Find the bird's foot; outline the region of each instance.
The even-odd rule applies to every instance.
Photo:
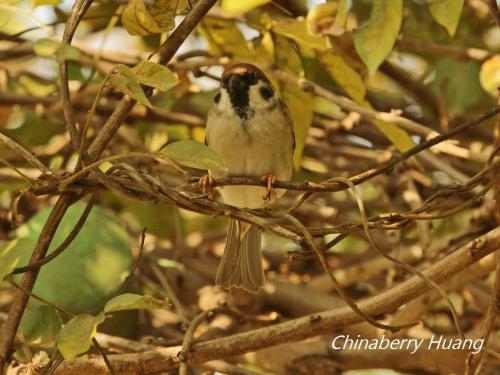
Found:
[[[267,191],[265,196],[263,196],[264,201],[265,200],[270,200],[273,192],[273,185],[276,181],[276,177],[275,176],[271,174],[267,174],[262,177],[262,181],[265,182],[266,182],[266,185]]]
[[[214,182],[213,178],[210,174],[206,174],[199,178],[199,184],[202,194],[207,195],[209,199],[213,199],[214,197]]]

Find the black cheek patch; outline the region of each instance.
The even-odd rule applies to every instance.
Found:
[[[259,91],[262,98],[266,100],[266,101],[273,97],[274,93],[272,89],[268,86],[262,86]]]
[[[213,99],[213,100],[215,103],[219,103],[219,102],[221,98],[221,93],[219,93],[221,92],[217,93]]]

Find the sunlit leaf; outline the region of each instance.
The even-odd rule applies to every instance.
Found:
[[[401,25],[403,5],[402,0],[394,0],[390,1],[380,0],[374,0],[370,16],[368,23],[356,31],[353,36],[355,47],[357,52],[369,70],[370,74],[374,73],[392,50],[398,36]]]
[[[141,103],[149,107],[152,107],[152,105],[142,89],[137,78],[132,70],[126,66],[122,65],[118,65],[115,69],[115,73],[110,78],[109,82],[116,87],[121,91]]]
[[[484,62],[481,67],[479,78],[482,86],[487,92],[495,97],[498,95],[498,90],[500,86],[500,55],[496,55]]]
[[[140,83],[152,87],[157,88],[163,91],[167,91],[178,83],[179,81],[176,75],[169,69],[163,65],[147,61],[143,61],[131,69],[131,70],[135,75]]]
[[[30,3],[31,6],[34,7],[42,5],[57,5],[61,3],[63,1],[61,0],[31,0]]]
[[[62,325],[61,319],[57,311],[53,306],[43,305],[35,305],[33,306],[29,306],[24,313],[20,324],[19,331],[22,335],[25,342],[39,346],[52,346],[56,341]]]
[[[450,36],[454,35],[459,21],[464,2],[464,0],[428,0],[428,4],[430,12],[436,21],[441,25],[445,27]]]
[[[41,38],[36,41],[33,46],[35,53],[39,56],[43,57],[52,58],[56,57],[60,60],[73,60],[78,61],[81,56],[80,50],[70,45],[66,44],[63,45],[60,41],[54,39],[48,38]]]
[[[276,33],[296,41],[299,45],[303,45],[310,48],[313,48],[320,51],[324,51],[328,49],[328,45],[325,38],[320,36],[314,35],[309,32],[306,20],[302,19],[302,20],[291,18],[285,18],[272,21],[272,30]]]
[[[246,1],[238,0],[222,0],[221,5],[222,9],[226,12],[232,14],[241,14],[267,3],[268,3],[272,0],[244,0]]]
[[[101,314],[96,317],[86,314],[82,314],[76,316],[63,326],[59,333],[57,345],[59,350],[65,359],[73,359],[78,355],[87,352],[90,347],[92,340],[96,333],[98,325],[104,321],[104,316]]]
[[[11,241],[6,243],[0,244],[0,280],[2,280],[6,275],[10,274],[13,270],[18,264],[20,260],[24,257],[29,256],[33,250],[36,243],[35,241],[27,239],[15,239]]]
[[[24,75],[19,78],[19,83],[32,95],[40,97],[44,97],[49,95],[55,92],[58,88],[56,84],[44,82],[43,80],[36,79],[29,75]]]
[[[171,159],[183,166],[205,170],[220,170],[225,168],[223,160],[215,151],[206,145],[192,140],[185,140],[183,141],[173,142],[162,149],[161,152]]]
[[[172,0],[155,0],[147,6],[145,4],[142,0],[131,0],[124,9],[121,19],[124,26],[130,35],[141,36],[156,34],[169,31],[174,28],[174,20],[177,9],[178,1]]]
[[[203,19],[200,25],[200,32],[207,42],[210,53],[217,56],[226,55],[243,59],[247,59],[253,56],[243,35],[233,21],[209,17]]]
[[[314,34],[320,34],[337,36],[342,35],[345,31],[348,7],[347,1],[344,0],[339,2],[329,2],[315,5],[308,13],[306,20],[310,31]]]
[[[123,294],[115,297],[105,304],[104,313],[109,313],[119,311],[127,310],[160,309],[170,309],[171,305],[167,300],[161,300],[153,297],[149,295],[141,295],[133,294],[127,293],[129,294]]]
[[[352,99],[359,103],[362,102],[365,96],[366,90],[363,80],[358,72],[346,63],[342,56],[332,51],[328,53],[318,53],[319,59],[331,76],[345,91]]]
[[[38,39],[33,45],[33,48],[35,52],[38,56],[45,57],[53,57],[59,49],[59,48],[61,44],[59,41],[49,38],[40,38],[42,39]]]

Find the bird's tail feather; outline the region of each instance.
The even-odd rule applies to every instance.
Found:
[[[258,291],[264,284],[264,274],[261,256],[261,231],[257,226],[250,224],[240,222],[236,220],[230,220],[225,249],[216,276],[216,284],[220,285],[226,288],[239,287],[254,292]]]

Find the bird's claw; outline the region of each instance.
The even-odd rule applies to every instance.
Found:
[[[271,174],[267,174],[262,177],[262,181],[267,183],[266,184],[267,191],[266,193],[263,197],[264,200],[270,200],[273,192],[273,185],[276,181],[276,177],[275,176]]]
[[[199,186],[201,190],[202,194],[206,195],[210,198],[208,199],[213,199],[214,195],[214,182],[213,178],[210,174],[206,174],[199,178]]]

